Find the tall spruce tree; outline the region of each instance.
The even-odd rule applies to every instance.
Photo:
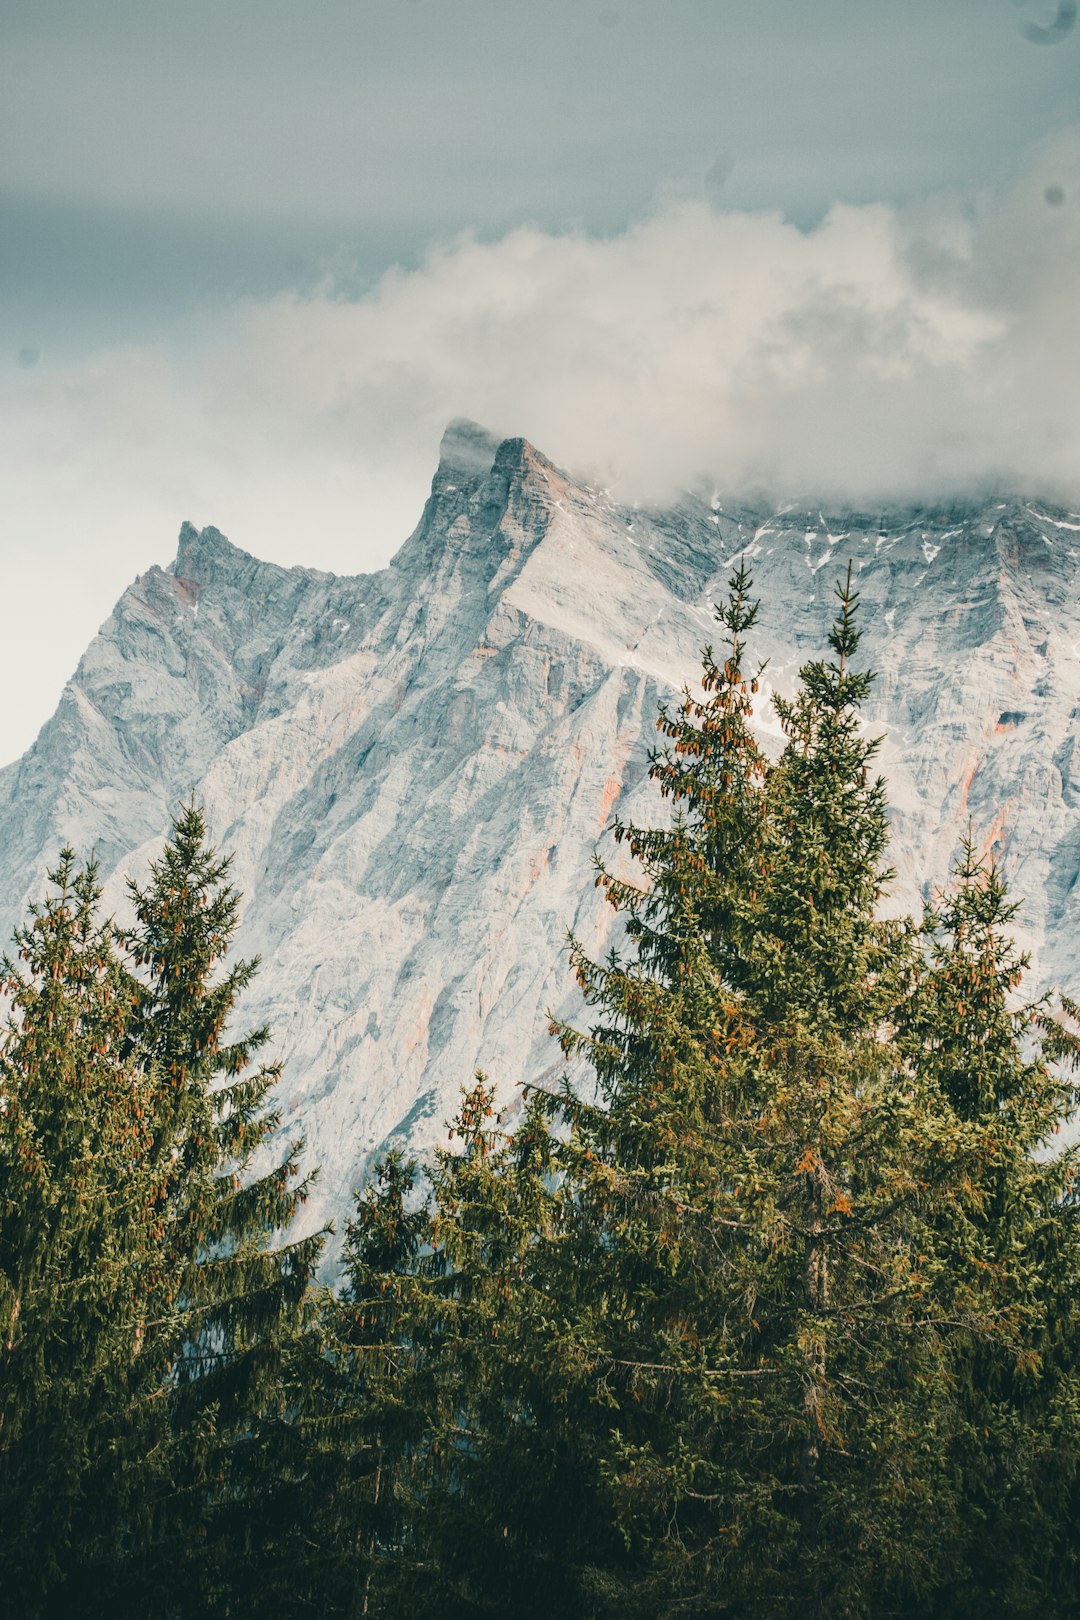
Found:
[[[1005,1095],[982,1063],[980,1111],[952,1104],[967,1082],[933,1031],[949,1013],[949,968],[932,968],[915,924],[880,920],[887,840],[884,791],[858,714],[872,677],[851,667],[858,644],[850,571],[831,636],[832,659],[806,664],[795,699],[777,704],[787,743],[775,765],[764,760],[748,727],[756,679],[745,671],[743,638],[754,619],[743,569],[720,616],[731,638],[723,663],[706,654],[703,696],[660,718],[669,743],[652,770],[677,811],[669,828],[616,830],[644,868],[644,882],[599,872],[636,954],[597,965],[577,946],[572,955],[586,999],[602,1016],[588,1033],[560,1026],[565,1051],[588,1059],[598,1082],[594,1099],[569,1089],[543,1104],[552,1128],[540,1158],[556,1171],[542,1225],[520,1236],[513,1268],[498,1248],[487,1251],[488,1279],[473,1290],[508,1302],[498,1318],[478,1316],[485,1378],[463,1383],[455,1409],[468,1438],[455,1479],[461,1545],[480,1545],[500,1518],[516,1565],[487,1558],[457,1590],[472,1612],[504,1613],[508,1578],[533,1602],[529,1573],[560,1554],[565,1614],[917,1614],[1017,1585],[962,1584],[974,1564],[965,1519],[990,1477],[972,1437],[1022,1322],[1075,1339],[1066,1277],[1068,1164],[1040,1173],[1032,1150],[1069,1102],[1051,1063],[1070,1054],[1061,1026],[1043,1019],[1046,1053],[1029,1064],[1021,1048],[1036,1026],[1006,1013],[1007,967],[974,1016],[987,1053],[1032,1108],[1020,1141],[1004,1117]],[[1010,1138],[1014,1195],[1040,1185],[1039,1214],[1004,1231],[991,1192]],[[508,1142],[491,1159],[494,1177],[470,1215],[475,1230],[498,1218],[514,1148]],[[964,1220],[978,1219],[1012,1258],[992,1265],[960,1235]],[[533,1489],[529,1508],[515,1513],[505,1453],[512,1446]],[[1076,1431],[1072,1383],[1059,1374],[1055,1410],[1059,1440]],[[508,1419],[484,1392],[509,1388],[509,1361],[518,1379]],[[997,1411],[997,1435],[1025,1421],[1014,1405]],[[487,1348],[493,1337],[514,1348],[500,1366]]]
[[[203,813],[192,803],[175,818],[161,858],[151,864],[149,882],[128,884],[135,923],[120,935],[142,985],[129,1029],[132,1047],[145,1073],[159,1076],[151,1155],[162,1174],[159,1208],[159,1288],[164,1307],[158,1318],[169,1358],[167,1472],[152,1557],[145,1548],[135,1567],[150,1591],[168,1569],[166,1611],[240,1613],[259,1610],[264,1581],[272,1586],[281,1548],[292,1536],[290,1479],[280,1477],[281,1450],[267,1443],[268,1433],[288,1417],[287,1364],[305,1320],[305,1305],[325,1237],[322,1232],[289,1241],[281,1238],[309,1193],[312,1178],[297,1171],[302,1142],[264,1168],[281,1116],[269,1100],[281,1065],[256,1062],[269,1037],[263,1026],[236,1036],[228,1029],[238,998],[257,972],[257,960],[225,963],[238,918],[239,895],[228,881],[229,864],[208,843]]]
[[[897,1023],[911,1064],[932,1086],[943,1120],[951,1120],[962,1145],[961,1171],[938,1215],[934,1235],[939,1297],[947,1297],[951,1321],[950,1362],[955,1394],[950,1456],[957,1480],[955,1553],[939,1601],[952,1614],[1070,1615],[1080,1606],[1080,1552],[1075,1533],[1080,1477],[1080,1324],[1076,1286],[1080,1263],[1077,1197],[1078,1145],[1057,1142],[1076,1114],[1077,1007],[1065,997],[1058,1012],[1046,996],[1030,1002],[1019,994],[1029,959],[1015,948],[1010,929],[1018,907],[1009,901],[1003,877],[991,858],[980,855],[970,834],[963,845],[952,885],[928,904],[923,925],[927,964]]]
[[[49,895],[16,938],[20,963],[5,959],[3,988],[12,1009],[0,1051],[0,1500],[4,1598],[26,1614],[242,1614],[278,1579],[280,1550],[295,1534],[295,1482],[281,1464],[299,1329],[322,1237],[280,1241],[309,1184],[297,1178],[296,1149],[264,1171],[254,1168],[254,1154],[269,1151],[279,1116],[267,1104],[277,1067],[250,1068],[266,1031],[229,1040],[226,1023],[256,964],[223,965],[238,914],[225,863],[208,848],[201,814],[192,807],[179,816],[148,884],[131,888],[136,923],[125,935],[99,917],[97,873],[64,851]]]
[[[129,1441],[133,1415],[157,1390],[157,1370],[144,1355],[145,1302],[153,1267],[155,1176],[146,1159],[151,1139],[155,1074],[134,1062],[127,1039],[137,988],[116,954],[111,928],[97,916],[100,893],[94,864],[81,869],[67,849],[49,878],[54,887],[16,936],[17,960],[4,957],[0,990],[11,1008],[0,1048],[0,1590],[15,1612],[27,1615],[78,1613],[119,1554],[116,1521],[128,1504],[117,1464],[135,1460]]]
[[[581,1359],[609,1407],[603,1475],[628,1553],[627,1568],[594,1577],[610,1611],[654,1613],[677,1601],[701,1612],[855,1606],[873,1563],[883,1592],[890,1558],[907,1561],[884,1484],[911,1427],[897,1416],[918,1406],[922,1433],[940,1364],[938,1337],[913,1307],[912,1256],[921,1247],[916,1176],[937,1136],[879,1026],[913,969],[905,931],[877,922],[885,838],[883,786],[868,773],[875,745],[862,737],[856,712],[869,678],[852,672],[855,598],[845,587],[830,662],[806,665],[796,701],[778,706],[788,743],[778,764],[766,767],[747,725],[754,683],[743,670],[741,634],[753,617],[743,571],[722,614],[732,639],[723,667],[706,658],[706,705],[687,699],[654,770],[684,811],[670,832],[623,832],[646,866],[647,889],[607,880],[608,894],[629,913],[637,963],[576,961],[586,996],[606,1017],[589,1035],[563,1029],[566,1050],[587,1055],[603,1087],[599,1107],[564,1096],[558,1109],[571,1134],[559,1157],[574,1273],[594,1280]],[[896,1580],[924,1578],[926,1551]],[[858,1391],[875,1388],[872,1411]]]

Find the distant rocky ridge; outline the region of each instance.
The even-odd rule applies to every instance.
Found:
[[[645,820],[659,813],[646,773],[658,700],[693,679],[734,559],[748,555],[762,603],[758,650],[771,659],[766,679],[788,690],[800,661],[823,652],[835,579],[852,558],[862,599],[863,653],[880,674],[867,717],[888,734],[881,756],[893,807],[897,902],[918,905],[920,883],[944,877],[969,819],[981,843],[995,847],[1024,904],[1019,928],[1043,978],[1080,990],[1080,516],[1032,498],[854,514],[761,509],[688,496],[667,510],[628,509],[559,470],[521,438],[497,442],[472,423],[451,424],[420,524],[385,571],[351,578],[261,563],[210,529],[182,528],[176,561],[143,574],[121,597],[29,753],[0,773],[0,926],[6,939],[62,843],[98,850],[112,907],[123,910],[122,873],[144,870],[175,807],[192,793],[205,803],[215,840],[234,853],[234,876],[246,897],[239,948],[264,960],[244,1015],[271,1023],[285,1067],[281,1097],[289,1134],[303,1133],[322,1173],[312,1218],[342,1213],[372,1156],[394,1139],[423,1149],[437,1136],[462,1084],[481,1066],[511,1095],[518,1079],[553,1079],[562,1069],[545,1013],[579,1008],[564,954],[567,927],[600,950],[610,925],[592,881],[591,857],[614,811]]]

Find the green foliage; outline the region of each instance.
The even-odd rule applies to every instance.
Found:
[[[652,776],[673,814],[656,828],[615,823],[619,868],[596,867],[625,944],[597,963],[573,940],[570,958],[594,1023],[555,1026],[571,1071],[556,1094],[530,1089],[508,1125],[483,1075],[464,1096],[448,1142],[423,1169],[391,1152],[356,1201],[338,1292],[312,1286],[322,1237],[282,1238],[308,1191],[293,1151],[273,1159],[275,1065],[259,1064],[267,1032],[228,1033],[255,963],[226,964],[239,903],[194,806],[180,815],[122,934],[97,918],[97,879],[67,852],[2,973],[11,1013],[0,1053],[0,1576],[25,1613],[533,1617],[1061,1615],[1080,1609],[1080,1342],[1076,1147],[1059,1145],[1076,1114],[1077,1006],[1021,999],[1023,969],[1002,874],[967,840],[951,885],[916,920],[881,916],[889,880],[885,789],[860,712],[873,678],[858,667],[857,599],[848,570],[826,658],[805,664],[794,697],[775,701],[785,743],[768,759],[750,726],[762,674],[745,663],[757,611],[743,566],[718,614],[727,646],[705,652],[700,690],[661,712]]]
[[[297,1148],[270,1169],[255,1171],[254,1155],[268,1147],[280,1121],[267,1102],[278,1068],[251,1066],[267,1032],[226,1039],[227,1021],[257,964],[222,966],[236,923],[238,899],[227,883],[227,866],[207,846],[202,816],[193,806],[181,814],[146,886],[130,886],[135,922],[125,934],[97,917],[99,893],[93,864],[80,873],[68,851],[53,878],[59,892],[31,911],[31,925],[16,937],[24,967],[5,962],[5,988],[13,1006],[0,1058],[0,1304],[4,1318],[2,1427],[5,1590],[20,1593],[20,1612],[238,1613],[269,1557],[281,1480],[265,1471],[268,1438],[284,1418],[288,1397],[285,1369],[321,1247],[321,1234],[287,1244],[277,1238],[308,1192],[296,1171]]]
[[[952,890],[928,905],[923,925],[928,965],[899,1022],[898,1039],[935,1089],[939,1114],[965,1147],[934,1227],[935,1265],[950,1282],[957,1327],[950,1345],[955,1400],[954,1465],[962,1482],[948,1592],[949,1612],[1041,1615],[1074,1612],[1080,1591],[1080,1565],[1075,1530],[1080,1452],[1080,1385],[1077,1378],[1077,1147],[1056,1150],[1050,1145],[1076,1114],[1074,1088],[1066,1077],[1077,1059],[1077,1007],[1066,998],[1056,1014],[1045,998],[1030,1003],[1017,998],[1028,960],[1016,950],[1009,931],[1016,909],[995,866],[979,857],[970,836],[964,843]]]
[[[591,1424],[610,1510],[622,1532],[628,1562],[581,1572],[587,1612],[657,1613],[678,1602],[699,1613],[741,1606],[858,1612],[859,1594],[905,1584],[916,1594],[932,1578],[934,1514],[916,1509],[936,1494],[938,1398],[947,1384],[942,1336],[920,1269],[940,1144],[935,1111],[881,1026],[917,969],[911,930],[877,921],[886,841],[883,785],[868,774],[876,744],[862,738],[856,710],[869,681],[848,666],[857,645],[849,587],[832,638],[834,662],[806,665],[797,699],[777,705],[788,744],[776,765],[765,764],[745,722],[753,689],[740,660],[748,581],[740,571],[724,616],[733,641],[722,669],[706,658],[706,703],[688,696],[677,718],[661,718],[670,746],[655,768],[683,812],[670,833],[622,834],[645,863],[646,886],[606,883],[646,947],[635,962],[596,966],[574,951],[583,990],[605,1019],[588,1034],[562,1029],[566,1052],[586,1056],[602,1083],[602,1104],[585,1106],[567,1091],[555,1111],[570,1133],[559,1154],[565,1234],[563,1285],[580,1278],[570,1331],[594,1385],[578,1422]],[[908,1531],[920,1534],[919,1554],[901,1533],[891,1482],[906,1478]],[[712,740],[710,780],[700,766],[703,736]]]
[[[21,1613],[45,1612],[63,1580],[77,1544],[98,1560],[112,1553],[102,1501],[115,1502],[112,1457],[130,1430],[134,1412],[154,1393],[145,1355],[145,1306],[154,1266],[152,1210],[157,1189],[150,1153],[155,1074],[137,1063],[126,1040],[138,988],[115,954],[111,931],[95,914],[100,893],[93,864],[80,871],[68,849],[50,877],[56,891],[31,909],[29,924],[16,935],[18,961],[4,958],[2,990],[11,1007],[0,1057],[0,1579],[5,1593],[19,1593]]]
[[[575,942],[571,957],[595,1025],[557,1028],[566,1054],[595,1084],[530,1095],[524,1122],[506,1134],[483,1084],[465,1097],[456,1152],[438,1154],[414,1246],[365,1276],[366,1297],[389,1297],[404,1408],[427,1418],[398,1450],[404,1516],[388,1542],[383,1612],[445,1614],[684,1615],[1072,1613],[1078,1591],[1071,1530],[1077,1459],[1075,1154],[1047,1147],[1075,1106],[1063,1071],[1077,1055],[1066,1021],[1014,1000],[1022,966],[1002,931],[1010,915],[999,874],[966,851],[954,888],[919,923],[880,917],[888,873],[885,793],[859,713],[873,677],[855,668],[857,599],[847,576],[827,660],[806,664],[794,699],[776,702],[786,742],[776,762],[765,759],[749,726],[759,675],[743,668],[755,611],[742,568],[719,615],[730,639],[722,662],[706,651],[701,692],[659,719],[666,741],[652,774],[676,813],[667,827],[615,826],[641,877],[598,869],[598,880],[622,918],[632,954],[594,963]]]
[[[435,1393],[419,1347],[417,1326],[424,1287],[422,1248],[427,1236],[428,1213],[416,1190],[416,1166],[392,1152],[361,1193],[346,1235],[343,1285],[337,1294],[322,1294],[314,1334],[305,1335],[289,1429],[303,1451],[304,1495],[298,1521],[303,1527],[303,1545],[295,1550],[289,1583],[290,1603],[280,1603],[278,1613],[315,1611],[352,1616],[385,1613],[388,1594],[404,1592],[413,1576],[420,1578],[413,1519],[420,1508],[413,1489],[417,1475],[413,1459],[427,1451]]]
[[[271,1583],[291,1491],[272,1463],[276,1449],[267,1443],[286,1415],[285,1353],[302,1326],[304,1301],[321,1252],[322,1233],[287,1243],[279,1239],[307,1195],[311,1181],[298,1178],[299,1142],[278,1163],[253,1170],[278,1131],[281,1116],[268,1102],[280,1066],[255,1063],[269,1036],[263,1027],[230,1039],[227,1028],[237,1000],[257,971],[257,961],[223,964],[236,926],[239,898],[228,882],[228,864],[208,846],[203,815],[193,804],[180,814],[146,885],[128,884],[134,924],[119,937],[139,974],[142,988],[130,1034],[141,1063],[159,1076],[153,1155],[162,1168],[160,1279],[168,1312],[162,1317],[169,1374],[167,1484],[150,1557],[144,1544],[137,1571],[150,1590],[168,1568],[171,1600],[178,1612],[240,1612],[257,1607],[264,1580]]]

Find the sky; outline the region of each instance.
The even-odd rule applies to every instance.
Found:
[[[1074,0],[476,0],[3,0],[0,32],[0,765],[28,747],[96,629],[135,574],[172,559],[181,522],[212,523],[256,556],[350,573],[383,566],[418,519],[446,421],[466,414],[499,433],[528,435],[553,459],[630,499],[661,500],[706,480],[726,493],[864,504],[1010,487],[1080,508],[1080,25]]]

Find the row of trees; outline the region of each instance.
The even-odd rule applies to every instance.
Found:
[[[745,658],[756,609],[742,568],[719,615],[727,636],[721,658],[706,650],[701,695],[663,712],[652,777],[675,811],[662,827],[615,826],[631,862],[596,876],[624,923],[624,950],[597,964],[575,942],[571,956],[593,1024],[554,1029],[583,1084],[528,1091],[511,1129],[482,1077],[465,1095],[448,1144],[424,1167],[391,1153],[358,1198],[336,1292],[315,1284],[322,1235],[289,1244],[282,1235],[306,1190],[292,1155],[258,1175],[277,1121],[267,1099],[277,1071],[251,1067],[266,1032],[229,1042],[225,1026],[254,965],[223,969],[237,904],[194,807],[180,817],[124,932],[98,920],[96,879],[66,856],[5,971],[12,1012],[0,1062],[1,1588],[27,1613],[527,1616],[1061,1614],[1080,1608],[1080,1393],[1076,1149],[1058,1144],[1074,1113],[1075,1007],[1024,1000],[1002,878],[966,844],[952,885],[917,919],[884,920],[886,796],[859,713],[873,678],[852,666],[859,641],[849,572],[826,659],[805,665],[796,697],[776,703],[787,743],[770,761],[749,726],[759,682]]]
[[[63,851],[49,894],[16,937],[17,959],[4,958],[2,989],[11,1009],[0,1058],[0,1580],[7,1611],[27,1615],[169,1611],[168,1586],[191,1581],[184,1603],[208,1613],[231,1580],[234,1505],[243,1499],[262,1420],[280,1409],[281,1352],[301,1323],[323,1239],[274,1243],[308,1192],[292,1153],[254,1178],[248,1168],[279,1122],[267,1102],[279,1070],[256,1063],[266,1030],[230,1042],[224,1030],[233,1004],[256,968],[248,961],[216,974],[234,929],[238,902],[206,840],[202,817],[193,807],[180,817],[146,887],[130,886],[134,923],[124,932],[99,917],[97,872]]]

